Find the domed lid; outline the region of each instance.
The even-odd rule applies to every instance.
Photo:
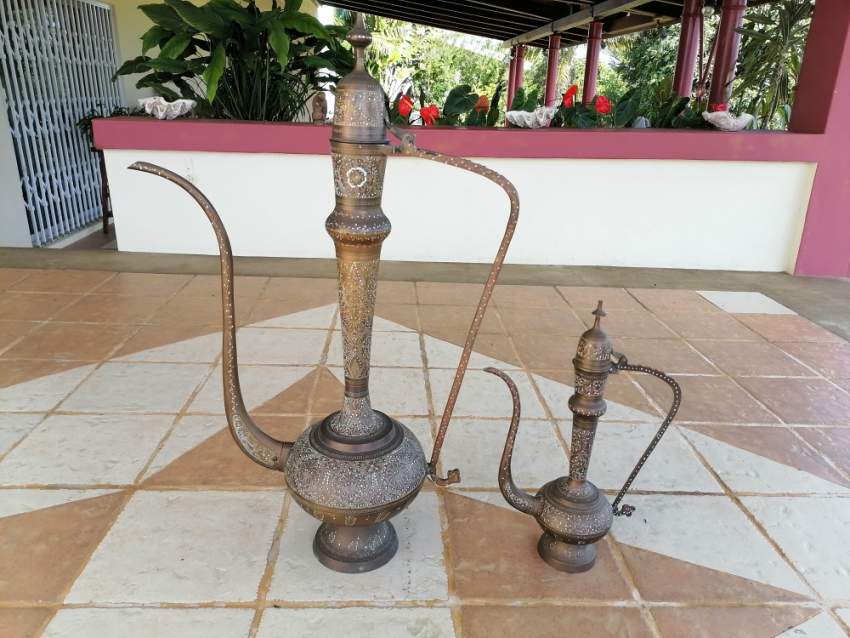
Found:
[[[606,332],[600,327],[601,319],[607,314],[603,308],[603,302],[600,300],[596,309],[593,313],[595,320],[593,326],[581,336],[574,361],[575,365],[587,369],[607,369],[610,363],[613,350],[613,344]]]
[[[377,81],[371,77],[365,67],[365,49],[372,41],[361,13],[356,13],[354,24],[346,38],[354,49],[355,63],[353,70],[343,78],[337,85],[332,137],[333,142],[387,144],[385,124],[385,99],[383,89]]]

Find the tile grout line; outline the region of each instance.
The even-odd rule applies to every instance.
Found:
[[[267,608],[267,600],[280,551],[282,539],[288,516],[291,498],[288,492],[284,489],[281,509],[268,553],[265,568],[258,585],[258,589],[255,612],[249,630],[248,638],[256,638],[262,619]]]

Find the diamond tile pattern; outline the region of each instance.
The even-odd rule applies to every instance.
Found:
[[[850,452],[850,344],[761,294],[673,290],[501,285],[488,311],[444,448],[442,470],[459,467],[464,481],[448,490],[427,483],[416,500],[395,519],[401,548],[392,562],[370,574],[344,575],[324,570],[313,557],[310,543],[318,523],[299,509],[284,488],[283,477],[249,463],[230,440],[221,402],[219,290],[216,276],[0,270],[0,635],[4,638],[63,638],[169,636],[238,638],[283,636],[475,637],[699,637],[850,636]],[[538,526],[505,503],[495,481],[511,408],[504,385],[480,369],[491,364],[509,371],[521,390],[523,419],[515,453],[514,480],[528,491],[567,471],[570,440],[571,357],[598,299],[605,299],[615,346],[633,361],[673,372],[685,390],[681,413],[626,499],[638,509],[599,544],[598,564],[586,575],[555,572],[537,557]],[[241,378],[248,406],[271,434],[288,440],[339,405],[342,392],[341,348],[333,279],[247,277],[238,279]],[[371,369],[374,405],[408,423],[429,453],[481,284],[381,282]],[[638,374],[613,376],[588,475],[612,498],[656,431],[670,398],[668,389]]]

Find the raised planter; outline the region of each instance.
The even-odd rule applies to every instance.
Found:
[[[419,146],[473,158],[506,175],[518,187],[522,203],[519,226],[507,260],[512,263],[597,265],[771,271],[793,271],[823,135],[783,133],[717,133],[709,131],[457,129],[416,129]],[[322,223],[334,206],[328,126],[192,120],[164,122],[138,118],[118,118],[95,121],[95,143],[105,151],[119,250],[197,254],[215,253],[215,241],[203,214],[186,195],[167,182],[125,168],[138,159],[162,165],[190,178],[218,207],[238,256],[331,257],[334,249]],[[508,205],[501,191],[487,181],[458,170],[422,160],[394,158],[388,162],[383,206],[395,229],[384,245],[383,258],[392,260],[490,262],[504,227]]]

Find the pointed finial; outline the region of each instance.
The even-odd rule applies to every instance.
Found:
[[[366,26],[364,17],[362,13],[356,12],[354,15],[354,22],[352,27],[348,33],[346,39],[352,45],[355,55],[355,69],[364,69],[364,49],[371,44],[372,38]]]
[[[599,299],[597,307],[592,313],[596,318],[594,323],[593,328],[598,329],[600,325],[601,318],[607,316],[607,314],[603,308],[603,301]]]

